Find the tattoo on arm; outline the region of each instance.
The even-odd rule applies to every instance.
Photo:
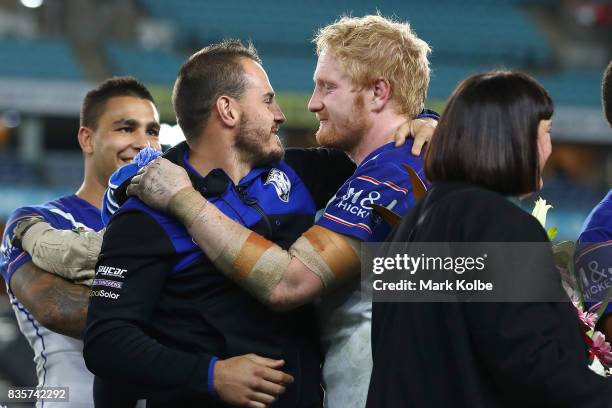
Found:
[[[12,291],[17,298],[42,325],[55,332],[77,338],[81,338],[85,327],[88,307],[90,289],[82,285],[76,284],[38,268],[32,262],[28,262],[18,269],[11,278],[10,285]]]

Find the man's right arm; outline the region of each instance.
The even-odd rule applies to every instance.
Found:
[[[89,288],[82,285],[72,283],[58,276],[49,273],[39,268],[30,261],[24,264],[15,271],[10,281],[11,290],[16,297],[34,317],[37,321],[47,328],[58,333],[77,338],[81,338],[85,327],[89,294]]]
[[[62,334],[77,338],[81,338],[85,324],[89,291],[87,287],[75,284],[36,266],[32,261],[28,253],[24,251],[16,237],[16,229],[22,220],[34,218],[47,220],[44,210],[37,207],[23,207],[16,210],[7,222],[2,241],[2,247],[0,251],[0,266],[4,279],[8,284],[11,292],[21,304],[23,304],[36,320],[49,329]]]

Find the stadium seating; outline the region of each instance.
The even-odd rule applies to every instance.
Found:
[[[178,53],[161,50],[147,50],[134,46],[119,44],[111,44],[106,46],[106,53],[109,64],[115,75],[131,75],[146,83],[153,84],[169,84],[173,83],[180,67],[186,57]]]
[[[599,107],[601,103],[601,90],[602,70],[594,71],[585,71],[569,70],[550,76],[536,76],[551,95],[557,105],[586,106]]]
[[[369,2],[343,0],[331,2],[317,1],[281,3],[271,0],[261,0],[257,2],[242,0],[233,1],[231,10],[226,3],[207,3],[195,0],[140,0],[154,17],[172,20],[184,34],[183,39],[190,38],[204,42],[217,41],[222,38],[231,37],[254,40],[257,45],[268,44],[291,44],[308,52],[308,42],[318,27],[324,26],[343,14],[362,15],[379,11],[383,14],[410,21],[417,33],[431,44],[435,51],[450,59],[468,57],[485,62],[516,61],[525,64],[546,64],[552,57],[552,52],[546,38],[530,20],[523,10],[517,6],[517,1],[492,2],[484,0],[455,1],[441,0],[427,4],[413,0],[391,0],[385,2],[377,8]],[[464,23],[460,26],[454,23],[459,20]]]
[[[7,39],[0,39],[0,77],[25,78],[54,79],[83,79],[84,75],[81,66],[73,54],[68,43],[64,40],[57,39],[37,40]]]

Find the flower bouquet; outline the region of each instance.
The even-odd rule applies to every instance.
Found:
[[[563,286],[576,309],[577,314],[582,326],[584,339],[589,351],[589,368],[598,374],[606,377],[612,375],[612,348],[605,338],[604,334],[595,330],[596,325],[606,309],[612,291],[612,287],[606,294],[604,301],[597,305],[596,312],[590,311],[585,307],[585,296],[575,271],[574,255],[576,250],[575,242],[567,241],[553,243],[558,231],[556,227],[551,227],[546,230],[549,239],[553,242],[552,246],[555,264],[561,275]],[[536,202],[532,214],[542,225],[546,229],[546,216],[548,211],[552,206],[540,197]]]

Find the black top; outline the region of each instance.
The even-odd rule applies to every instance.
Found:
[[[273,406],[284,407],[309,407],[320,402],[320,372],[321,356],[314,316],[308,306],[286,313],[274,313],[221,274],[194,243],[184,227],[171,217],[153,210],[135,198],[129,198],[112,218],[105,235],[92,289],[84,342],[84,356],[88,368],[97,375],[96,406],[113,406],[117,403],[107,394],[131,391],[135,396],[147,398],[147,406],[205,407],[222,406],[212,394],[212,371],[215,360],[251,353],[270,358],[286,360],[283,369],[296,378]],[[196,189],[227,215],[287,249],[313,222],[316,209],[330,197],[355,168],[344,154],[326,149],[310,149],[288,152],[287,161],[254,169],[236,185],[219,168],[203,178],[186,161],[187,146],[183,144],[167,152],[166,157],[187,169]]]
[[[436,407],[612,407],[610,382],[588,370],[586,350],[575,310],[569,301],[560,303],[374,303],[373,308],[372,344],[374,365],[367,402],[367,408]],[[482,188],[458,183],[437,183],[402,221],[390,236],[389,242],[547,242],[547,235],[537,220],[500,195]],[[423,222],[415,228],[419,218],[424,213]],[[551,252],[549,268],[554,268]]]

